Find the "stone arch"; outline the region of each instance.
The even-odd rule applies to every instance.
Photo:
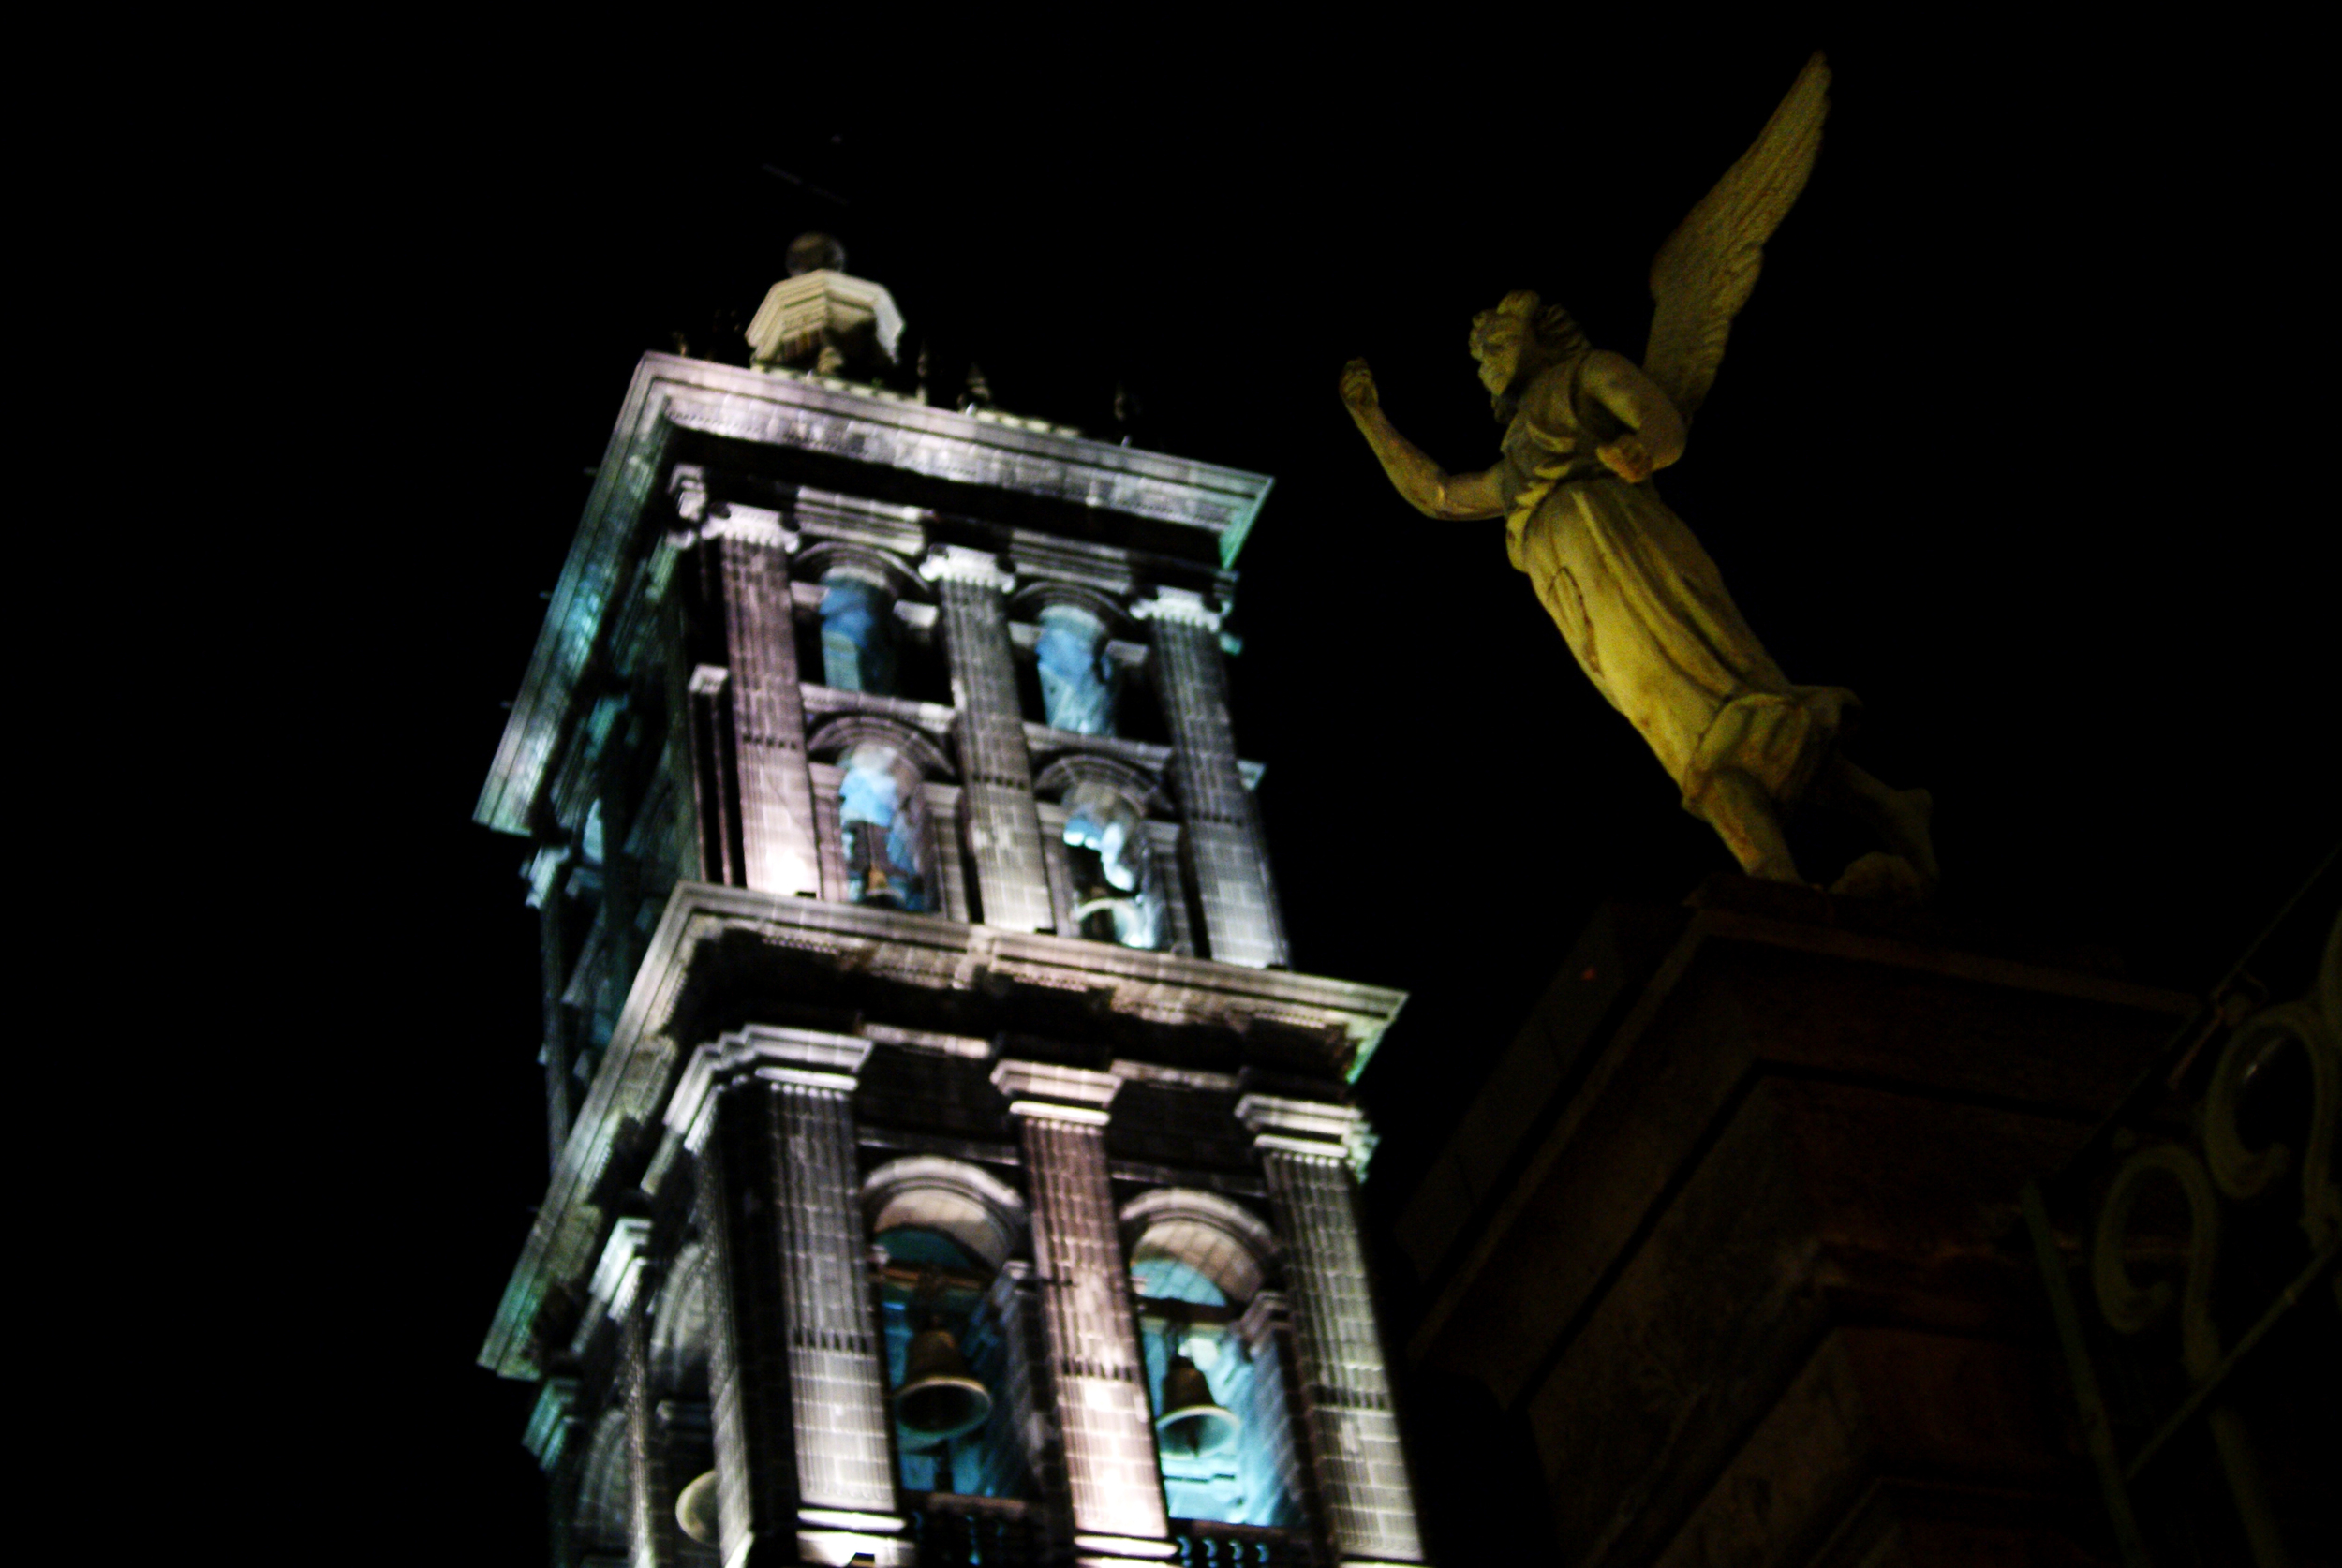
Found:
[[[586,1552],[626,1551],[630,1542],[631,1498],[630,1458],[626,1409],[622,1403],[614,1403],[598,1420],[579,1474],[579,1487],[572,1517],[578,1546]]]
[[[840,717],[818,727],[807,740],[808,754],[831,760],[852,749],[858,744],[872,742],[889,747],[909,762],[922,779],[952,780],[957,777],[950,762],[934,743],[908,725],[868,715],[856,714]]]
[[[1011,619],[1031,619],[1047,606],[1062,604],[1080,608],[1101,620],[1109,637],[1126,640],[1143,640],[1140,628],[1124,604],[1115,597],[1088,585],[1059,581],[1043,580],[1028,584],[1011,596],[1006,606]]]
[[[915,1226],[943,1234],[994,1269],[1025,1250],[1030,1223],[1025,1200],[1009,1186],[971,1164],[940,1156],[904,1156],[880,1166],[864,1180],[862,1197],[867,1231],[872,1236],[898,1226]]]
[[[1034,777],[1035,794],[1046,799],[1059,799],[1081,783],[1094,783],[1124,797],[1142,818],[1170,819],[1175,816],[1173,803],[1160,782],[1141,769],[1124,762],[1091,752],[1068,751],[1056,758]]]
[[[652,1386],[663,1392],[705,1398],[709,1374],[709,1341],[712,1331],[709,1253],[703,1243],[692,1241],[681,1248],[653,1305],[647,1356]]]
[[[1273,1233],[1260,1218],[1229,1200],[1208,1192],[1183,1189],[1159,1189],[1141,1195],[1124,1206],[1119,1216],[1125,1254],[1134,1278],[1158,1260],[1180,1264],[1216,1288],[1229,1306],[1241,1307],[1267,1284],[1279,1249]]]
[[[834,571],[862,578],[884,589],[897,600],[932,602],[932,590],[907,562],[892,554],[865,544],[846,540],[825,540],[806,546],[797,553],[791,565],[791,577],[800,582],[818,584]]]

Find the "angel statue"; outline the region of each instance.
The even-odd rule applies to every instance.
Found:
[[[1680,788],[1684,808],[1712,825],[1750,877],[1801,883],[1784,832],[1785,816],[1807,798],[1865,820],[1887,845],[1850,866],[1832,890],[1920,900],[1939,877],[1930,837],[1932,800],[1925,791],[1894,791],[1836,751],[1843,713],[1857,702],[1845,688],[1791,685],[1748,628],[1706,552],[1649,481],[1684,453],[1686,428],[1715,377],[1732,319],[1750,296],[1768,240],[1803,188],[1819,146],[1830,74],[1819,53],[1810,60],[1756,140],[1659,249],[1649,277],[1656,309],[1642,365],[1591,345],[1570,315],[1521,290],[1475,318],[1469,345],[1504,431],[1499,464],[1480,474],[1447,474],[1398,433],[1381,409],[1374,379],[1364,361],[1351,361],[1341,378],[1342,399],[1401,496],[1430,518],[1457,521],[1505,518],[1509,559],[1526,574],[1589,679],[1639,732]]]

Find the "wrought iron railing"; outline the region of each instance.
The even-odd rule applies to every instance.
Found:
[[[1174,1520],[1171,1529],[1179,1552],[1175,1561],[1182,1568],[1312,1568],[1317,1561],[1303,1531],[1196,1520]]]
[[[1019,1500],[975,1497],[937,1492],[906,1496],[916,1542],[918,1568],[1038,1568],[1047,1561],[1045,1534],[1036,1507]]]
[[[2126,1568],[2248,1561],[2260,1568],[2335,1559],[2342,1474],[2342,1189],[2335,1161],[2342,1115],[2342,865],[2332,853],[2065,1170],[2023,1192],[2024,1212],[2114,1545]]]

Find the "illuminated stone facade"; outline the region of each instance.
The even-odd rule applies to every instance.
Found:
[[[1261,769],[1238,757],[1226,706],[1230,565],[1270,485],[1267,478],[1092,441],[1029,420],[945,410],[829,377],[647,356],[636,375],[477,814],[532,843],[528,897],[542,914],[546,1081],[555,1152],[549,1190],[481,1359],[543,1390],[526,1438],[551,1477],[556,1563],[1416,1563],[1423,1561],[1352,1200],[1370,1139],[1347,1089],[1403,998],[1386,989],[1293,973],[1253,797]],[[704,1545],[676,1517],[687,1490],[708,1522]],[[905,1386],[955,1413],[913,1422]]]

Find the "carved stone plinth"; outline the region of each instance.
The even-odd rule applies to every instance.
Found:
[[[1481,1418],[1416,1438],[1432,1520],[1466,1514],[1454,1488],[1471,1475],[1534,1477],[1556,1561],[1569,1565],[2074,1562],[2098,1529],[2091,1478],[2064,1422],[2053,1340],[2019,1215],[2020,1187],[2068,1158],[2191,1006],[2188,998],[1955,937],[1924,917],[1730,878],[1673,916],[1607,910],[1587,934],[1401,1215],[1398,1235],[1424,1287],[1406,1351],[1420,1412],[1476,1403]]]

